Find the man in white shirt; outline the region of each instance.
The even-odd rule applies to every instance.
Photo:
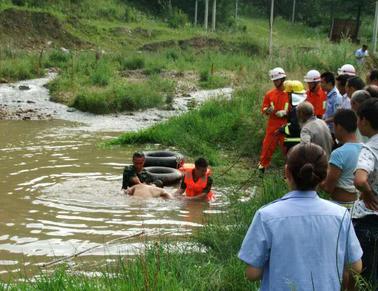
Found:
[[[354,226],[363,251],[363,255],[362,259],[364,268],[362,275],[365,279],[369,280],[372,286],[377,286],[378,282],[378,99],[374,98],[370,98],[361,104],[358,110],[358,126],[362,135],[369,137],[368,141],[362,148],[358,160],[355,172],[355,176],[354,183],[356,187],[361,193],[360,199],[355,204],[352,214]]]
[[[365,60],[365,57],[369,56],[368,51],[368,46],[364,44],[363,46],[355,51],[355,56],[358,64],[363,64]]]

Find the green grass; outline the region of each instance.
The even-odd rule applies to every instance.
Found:
[[[207,157],[213,165],[221,163],[220,149],[231,149],[251,157],[256,156],[261,140],[263,132],[254,130],[257,128],[262,128],[264,121],[260,118],[254,118],[260,125],[251,123],[251,115],[258,112],[258,99],[249,97],[263,93],[257,89],[255,90],[243,90],[237,92],[232,101],[225,100],[213,101],[204,104],[201,108],[193,110],[185,115],[173,118],[163,123],[135,133],[126,133],[110,144],[154,143],[160,143],[177,147],[184,151],[188,156],[197,156],[201,155]]]
[[[273,86],[268,78],[267,73],[273,66],[281,66],[285,68],[289,79],[296,79],[303,80],[303,76],[309,69],[316,68],[321,71],[329,70],[334,71],[343,64],[349,61],[350,44],[346,41],[336,45],[318,45],[313,48],[285,47],[276,52],[276,57],[272,60],[262,57],[249,57],[244,54],[224,54],[217,52],[209,52],[197,56],[190,65],[196,67],[201,71],[200,80],[205,86],[211,84],[212,80],[218,71],[227,70],[234,74],[234,81],[239,87],[234,94],[231,100],[210,101],[201,107],[181,116],[172,119],[166,122],[138,132],[126,133],[111,143],[113,144],[158,143],[178,147],[186,154],[190,156],[197,156],[202,155],[207,157],[213,165],[222,165],[222,155],[220,149],[226,149],[234,151],[255,161],[260,149],[266,121],[260,111],[263,94]],[[179,63],[188,56],[185,51],[174,55],[175,62]],[[173,64],[167,60],[166,67],[170,68]],[[215,70],[214,76],[210,73]],[[279,159],[277,164],[282,164]],[[228,83],[222,83],[223,87]],[[207,88],[214,88],[212,85]]]
[[[38,53],[29,53],[7,47],[0,48],[0,79],[4,79],[10,82],[13,81],[28,79],[41,76],[44,74],[44,68],[42,62],[39,57]]]

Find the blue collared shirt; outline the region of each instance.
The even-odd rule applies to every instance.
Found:
[[[263,277],[260,290],[293,290],[302,291],[314,290],[325,291],[340,290],[344,265],[358,261],[362,256],[362,251],[354,230],[348,211],[344,208],[326,200],[320,199],[315,191],[291,191],[282,198],[258,210],[245,237],[238,257],[252,267],[263,269]]]
[[[337,88],[335,86],[332,90],[327,93],[326,110],[324,116],[325,120],[334,116],[337,110],[337,109],[341,108],[342,104],[342,97]],[[328,122],[329,129],[330,127],[331,132],[334,132],[334,127],[333,122],[329,123]]]

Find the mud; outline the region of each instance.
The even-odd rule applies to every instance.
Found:
[[[193,49],[199,52],[204,52],[209,50],[213,51],[230,52],[238,52],[243,53],[249,55],[258,55],[264,52],[257,44],[242,40],[238,42],[234,43],[226,42],[220,39],[215,38],[201,37],[194,37],[194,38],[179,40],[170,40],[155,42],[148,43],[139,48],[142,51],[152,51],[150,52],[160,51],[169,48],[173,48],[185,50],[188,49]]]
[[[68,32],[56,17],[48,13],[44,12],[28,11],[9,8],[0,12],[0,42],[5,43],[13,42],[17,43],[17,47],[30,48],[39,48],[45,46],[47,41],[52,41],[52,46],[77,47],[85,45],[83,41]]]

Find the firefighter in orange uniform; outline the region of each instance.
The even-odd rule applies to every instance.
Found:
[[[288,122],[286,118],[289,106],[288,94],[284,90],[284,83],[286,76],[286,74],[282,68],[278,67],[269,71],[269,77],[273,82],[275,87],[265,94],[262,107],[262,113],[268,116],[268,120],[265,137],[263,141],[258,170],[262,173],[264,173],[266,168],[270,165],[271,158],[278,144],[282,147],[283,143],[283,136],[277,133],[278,129]]]
[[[322,119],[325,112],[326,107],[327,95],[320,85],[321,77],[320,72],[316,70],[311,70],[307,72],[308,73],[304,76],[304,80],[308,85],[308,89],[306,93],[307,97],[306,101],[310,102],[313,105],[314,109],[314,113],[318,118]]]
[[[184,170],[184,176],[179,189],[175,193],[180,195],[185,192],[185,199],[190,200],[200,200],[211,201],[215,198],[211,190],[213,180],[210,175],[210,171],[208,168],[208,162],[203,158],[198,158],[195,162],[195,167]]]

